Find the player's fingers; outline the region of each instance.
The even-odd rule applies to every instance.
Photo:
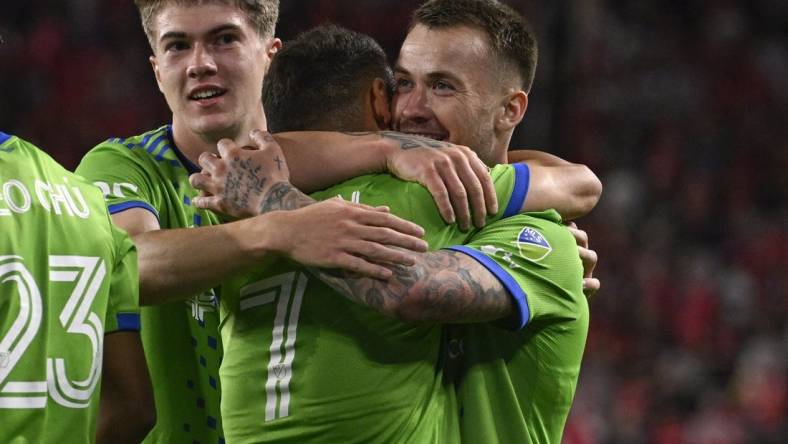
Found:
[[[216,175],[221,167],[221,162],[215,153],[208,152],[202,152],[198,158],[198,165],[202,168],[202,172],[211,175]]]
[[[583,291],[587,298],[590,298],[596,294],[600,290],[601,286],[601,282],[596,278],[583,278]]]
[[[392,271],[385,267],[366,260],[360,257],[349,254],[343,254],[336,257],[334,264],[330,265],[331,268],[338,268],[352,272],[362,276],[385,280],[389,279],[392,275]]]
[[[438,173],[436,169],[432,169],[430,175],[424,179],[422,183],[428,190],[432,196],[437,206],[442,219],[447,223],[455,223],[455,214],[452,207],[448,189]]]
[[[224,213],[220,198],[216,196],[207,196],[205,197],[199,196],[192,198],[192,205],[197,208],[209,210],[219,213]]]
[[[448,163],[445,167],[438,169],[441,179],[444,183],[449,194],[449,198],[458,224],[461,230],[465,231],[470,228],[470,208],[468,202],[468,194],[460,178],[456,169],[452,163]]]
[[[189,176],[189,184],[196,189],[201,190],[201,192],[208,194],[215,194],[216,188],[214,184],[210,175],[203,173],[196,173]]]
[[[588,236],[586,232],[570,225],[568,225],[567,228],[574,237],[578,246],[584,248],[588,248],[589,245],[588,240]]]
[[[480,184],[484,198],[484,201],[488,214],[496,214],[498,211],[498,204],[497,195],[493,181],[491,177],[489,169],[481,160],[474,151],[472,156],[469,159],[469,163]]]
[[[347,247],[348,253],[362,257],[366,260],[378,264],[389,264],[411,266],[415,264],[415,258],[411,252],[375,242],[365,241],[359,241],[351,244]]]
[[[271,143],[276,141],[269,132],[255,129],[250,132],[250,136],[256,144],[259,149],[263,149],[267,147]]]
[[[376,211],[372,211],[357,209],[356,213],[351,215],[357,222],[364,225],[382,228],[388,228],[398,233],[419,238],[425,235],[424,229],[419,225],[401,218],[388,212]]]
[[[390,213],[390,207],[383,205],[377,206],[373,206],[365,204],[354,202],[350,202],[346,201],[340,197],[335,197],[331,199],[341,203],[365,210],[386,213]]]
[[[474,225],[478,228],[482,228],[486,222],[487,208],[485,204],[485,197],[481,182],[472,167],[470,160],[464,155],[454,161],[458,176],[463,185],[467,195],[467,199],[471,209]]]
[[[226,158],[230,157],[232,151],[237,149],[235,142],[230,139],[220,139],[216,146],[218,150],[220,158]]]
[[[368,226],[366,227],[360,227],[357,231],[358,236],[350,236],[363,239],[368,241],[389,246],[402,248],[416,252],[425,252],[428,248],[427,242],[416,236],[400,232],[390,228],[377,226]]]
[[[598,260],[597,253],[593,250],[578,246],[578,251],[583,265],[584,271],[584,277],[592,277],[593,272]]]

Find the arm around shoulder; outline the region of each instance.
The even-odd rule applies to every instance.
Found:
[[[527,163],[530,170],[530,181],[528,194],[520,212],[540,211],[552,208],[559,212],[564,220],[573,220],[588,214],[596,205],[602,193],[602,184],[598,177],[585,165],[572,163],[552,155],[543,152],[528,150],[509,151],[509,163]]]

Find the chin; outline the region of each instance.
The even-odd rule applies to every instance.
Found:
[[[233,125],[232,122],[228,122],[229,119],[201,119],[195,122],[191,126],[192,130],[196,133],[215,140],[218,140],[222,138],[236,138],[238,125]]]

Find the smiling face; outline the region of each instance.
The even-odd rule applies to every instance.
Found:
[[[185,6],[172,4],[163,9],[155,19],[154,55],[150,59],[158,85],[173,113],[173,131],[177,140],[188,140],[198,136],[201,140],[215,142],[224,137],[236,139],[241,135],[245,136],[251,129],[264,127],[265,121],[261,100],[263,78],[272,57],[281,44],[278,39],[261,37],[240,9],[231,5],[215,3]]]
[[[394,129],[406,133],[418,134],[467,146],[476,151],[484,162],[490,165],[505,161],[508,139],[496,129],[496,120],[504,110],[505,93],[500,85],[496,85],[495,64],[487,38],[481,30],[465,26],[432,29],[420,24],[412,29],[403,43],[395,69],[396,93],[393,101]]]

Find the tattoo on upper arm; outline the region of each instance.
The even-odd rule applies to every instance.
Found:
[[[444,142],[427,138],[425,137],[406,134],[393,131],[380,131],[378,132],[343,132],[343,134],[358,136],[373,135],[373,134],[385,139],[390,139],[399,142],[401,149],[405,150],[417,148],[431,148],[435,149],[440,148],[445,148],[451,146],[451,144]]]
[[[402,315],[406,318],[435,322],[469,322],[495,320],[511,315],[514,311],[512,298],[497,278],[465,254],[453,251],[443,251],[427,253],[418,256],[416,266],[392,266],[393,277],[387,281],[360,277],[340,271],[312,270],[319,278],[351,300],[388,315]],[[406,309],[410,313],[401,313]]]

